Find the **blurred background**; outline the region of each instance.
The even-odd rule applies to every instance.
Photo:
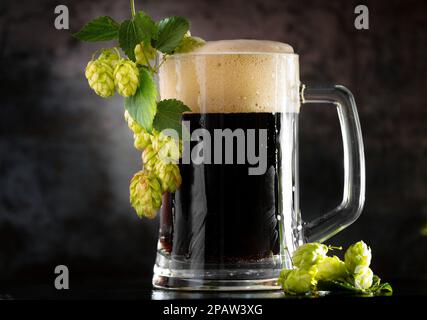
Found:
[[[104,44],[81,43],[69,36],[92,18],[106,14],[120,21],[130,16],[128,0],[22,1],[1,0],[0,8],[0,285],[23,285],[53,282],[55,265],[64,264],[70,268],[70,284],[88,279],[106,279],[111,286],[127,279],[138,279],[150,285],[159,221],[139,220],[128,203],[128,181],[140,166],[140,155],[133,147],[132,136],[123,119],[123,100],[118,96],[104,101],[90,90],[84,77],[84,69],[93,52]],[[181,15],[190,18],[192,34],[208,40],[245,38],[275,40],[291,44],[300,56],[301,80],[309,84],[342,84],[351,89],[356,98],[364,137],[367,175],[366,207],[359,220],[328,243],[346,246],[363,238],[373,249],[373,269],[385,279],[416,276],[427,277],[427,82],[427,18],[427,3],[419,1],[365,1],[370,13],[370,29],[361,31],[354,29],[354,9],[359,1],[219,0],[206,1],[196,0],[136,0],[137,9],[145,10],[157,20],[170,15]],[[310,106],[303,107],[300,119],[300,174],[302,216],[309,220],[336,206],[341,199],[343,180],[341,136],[336,112],[331,106]],[[54,25],[54,8],[61,3],[70,9],[70,30],[55,30]]]

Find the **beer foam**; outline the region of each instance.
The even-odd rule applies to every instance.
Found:
[[[299,112],[299,79],[298,56],[293,53],[293,49],[289,44],[271,41],[247,40],[223,40],[209,42],[191,53],[169,56],[160,69],[160,94],[162,99],[176,98],[184,102],[195,113],[236,113],[259,112]]]
[[[293,49],[289,44],[274,41],[260,40],[223,40],[219,41],[211,41],[207,42],[204,46],[200,47],[192,52],[193,54],[202,53],[269,53],[294,53]]]

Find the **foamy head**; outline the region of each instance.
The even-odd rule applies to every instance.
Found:
[[[181,100],[196,113],[235,113],[258,112],[299,112],[299,99],[298,95],[299,79],[298,56],[294,54],[291,46],[279,42],[251,40],[225,40],[208,42],[200,48],[188,54],[181,54],[169,57],[160,69],[160,94],[162,99],[175,98]]]

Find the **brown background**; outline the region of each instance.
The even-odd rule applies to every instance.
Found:
[[[147,279],[151,276],[156,244],[157,222],[137,219],[128,203],[128,180],[139,167],[139,156],[132,146],[132,138],[122,118],[123,102],[120,97],[104,100],[90,92],[82,72],[93,51],[102,45],[80,43],[70,37],[70,32],[56,30],[53,25],[55,5],[66,4],[70,10],[70,29],[75,32],[88,20],[100,15],[109,15],[120,21],[130,16],[128,1],[6,1],[0,3],[0,282],[51,283],[56,264],[67,264],[75,280],[108,276],[108,281],[115,282],[130,276]],[[191,20],[193,33],[208,40],[243,38],[268,39],[290,43],[300,55],[302,81],[311,84],[342,84],[351,89],[357,100],[365,143],[367,178],[367,192],[365,210],[358,221],[330,242],[344,245],[363,239],[373,247],[373,269],[384,277],[427,276],[427,237],[421,235],[421,228],[427,224],[427,98],[426,91],[427,59],[426,4],[420,1],[367,1],[370,12],[370,30],[358,31],[353,26],[355,1],[251,1],[247,0],[183,1],[160,1],[137,1],[137,8],[144,9],[157,19],[170,15],[183,15]],[[336,112],[328,106],[309,106],[303,108],[300,120],[300,161],[302,214],[307,220],[333,207],[340,201],[342,184],[342,148]]]

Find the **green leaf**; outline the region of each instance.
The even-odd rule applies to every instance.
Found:
[[[381,280],[378,276],[374,274],[372,279],[372,283],[371,288],[375,287],[376,286],[380,285],[381,281]]]
[[[130,59],[134,61],[135,59],[134,50],[136,45],[142,42],[145,44],[150,44],[152,38],[157,38],[157,27],[155,23],[150,16],[146,15],[144,12],[140,11],[130,20],[126,20],[120,25],[119,36],[119,45]]]
[[[143,39],[139,42],[143,42],[147,45],[151,43],[151,39],[156,39],[157,37],[157,26],[156,24],[151,17],[142,11],[139,11],[133,18],[134,22],[137,27],[141,32],[143,35]]]
[[[153,126],[156,130],[161,131],[165,129],[171,129],[176,130],[181,139],[182,137],[182,124],[181,120],[183,112],[192,110],[181,101],[174,99],[167,99],[158,102],[157,107],[157,111],[156,115],[154,119]]]
[[[118,38],[119,24],[110,17],[106,16],[102,16],[98,18],[91,21],[87,24],[78,32],[73,34],[74,37],[80,40],[92,42],[113,40]]]
[[[154,47],[160,51],[168,54],[172,53],[179,45],[190,27],[189,21],[184,18],[180,17],[173,16],[175,17],[169,17],[162,20],[158,23],[158,34],[157,39],[154,43]]]
[[[347,281],[341,280],[333,280],[329,282],[339,288],[346,290],[357,292],[362,292],[364,291],[357,288],[351,283]]]
[[[373,280],[372,286],[366,290],[362,290],[357,288],[351,283],[345,280],[323,281],[319,281],[318,286],[320,290],[336,291],[339,289],[349,291],[360,294],[382,295],[391,295],[393,292],[391,285],[388,283],[381,283],[381,279],[378,276],[374,275]]]
[[[382,296],[392,295],[393,294],[393,290],[390,284],[388,283],[384,283],[380,284],[374,288],[371,288],[370,290],[374,295],[379,296],[381,295]]]
[[[373,283],[370,289],[368,290],[371,292],[375,295],[391,295],[393,292],[393,290],[390,284],[388,283],[381,283],[381,279],[376,275],[374,275],[373,278]]]
[[[156,113],[157,105],[156,106],[157,92],[156,85],[154,81],[150,72],[145,68],[141,68],[139,78],[139,87],[134,95],[125,99],[125,108],[129,113],[130,115],[137,123],[148,131],[151,132],[153,124],[153,120]]]

